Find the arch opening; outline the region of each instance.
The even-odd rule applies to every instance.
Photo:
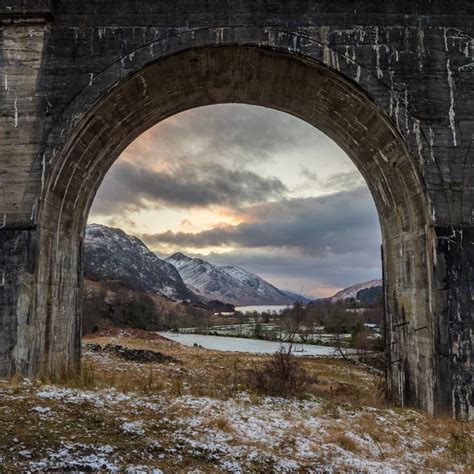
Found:
[[[78,363],[80,354],[81,283],[82,277],[81,248],[84,228],[92,201],[106,173],[120,153],[140,134],[162,120],[183,111],[210,104],[235,103],[264,106],[291,114],[316,127],[335,141],[348,155],[366,180],[378,212],[382,233],[387,321],[388,388],[392,398],[401,405],[412,404],[433,412],[436,404],[432,354],[435,331],[430,306],[431,271],[427,262],[432,262],[429,208],[416,163],[390,120],[355,83],[318,62],[272,49],[254,46],[222,46],[187,50],[150,64],[115,85],[80,120],[55,158],[44,191],[38,217],[40,235],[37,293],[38,297],[35,326],[45,333],[30,350],[37,355],[31,359],[54,372],[66,361],[67,365]],[[419,332],[408,331],[406,326],[427,328]],[[31,366],[27,369],[33,373],[40,368]]]

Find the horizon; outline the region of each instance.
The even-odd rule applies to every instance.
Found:
[[[365,281],[359,281],[348,284],[347,286],[336,291],[334,294],[326,296],[310,295],[301,292],[292,288],[278,287],[274,285],[278,290],[291,293],[307,298],[321,299],[333,297],[338,293],[356,286],[374,282],[375,281],[382,281],[382,278],[376,278]],[[202,257],[193,257],[179,250],[169,255],[160,255],[156,252],[153,252],[147,245],[148,250],[156,255],[160,259],[168,261],[168,259],[178,254],[182,255],[187,258],[196,260],[197,259],[202,260],[219,268],[228,266],[233,267],[237,267],[262,279],[263,279],[260,275],[253,273],[239,265],[221,265],[215,264]],[[86,226],[95,225],[105,226],[105,224],[101,224],[94,222],[89,222]],[[125,231],[119,227],[114,227],[106,226],[106,227],[117,230]],[[131,237],[138,237],[136,235],[125,233]],[[272,282],[265,280],[267,283],[274,284]],[[265,304],[261,306],[273,306]],[[286,305],[275,305],[278,306],[288,306]],[[260,306],[258,305],[250,305],[253,306]],[[147,244],[142,241],[145,245]]]

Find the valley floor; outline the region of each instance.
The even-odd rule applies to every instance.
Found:
[[[381,378],[376,374],[342,360],[330,359],[302,359],[306,367],[316,378],[307,395],[303,400],[275,398],[258,395],[249,389],[242,374],[266,360],[269,356],[221,352],[183,346],[155,335],[137,331],[113,331],[86,339],[81,376],[65,376],[61,383],[45,382],[37,386],[21,380],[0,383],[0,472],[64,470],[86,471],[165,472],[313,472],[339,471],[375,472],[419,470],[474,472],[474,424],[432,418],[413,410],[387,406],[380,398]],[[141,354],[130,349],[146,349],[161,353],[156,362],[137,362]],[[100,350],[107,344],[121,345],[119,349]]]

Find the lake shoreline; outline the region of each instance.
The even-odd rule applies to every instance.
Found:
[[[283,347],[288,348],[290,343],[283,341],[273,341],[262,339],[257,339],[248,337],[187,333],[164,331],[158,331],[157,334],[176,342],[192,347],[196,345],[211,350],[219,350],[225,352],[238,352],[259,354],[270,354],[278,351]],[[341,357],[338,347],[333,346],[318,344],[297,343],[293,343],[293,347],[292,351],[294,355],[308,357]],[[349,355],[356,354],[356,350],[347,348],[341,348]]]
[[[265,341],[269,342],[289,344],[291,341],[284,339],[272,339],[264,337],[256,338],[251,335],[242,334],[220,333],[216,331],[202,331],[193,329],[191,333],[182,328],[176,331],[158,331],[158,333],[166,332],[176,334],[196,335],[203,336],[238,338],[243,339],[259,341]],[[319,341],[318,342],[312,341],[307,341],[303,342],[299,340],[293,342],[294,345],[301,344],[316,346],[330,347],[334,348],[335,346],[329,342]],[[342,341],[341,348],[344,349],[348,349],[347,345],[343,343],[347,341]],[[327,334],[323,334],[322,336],[327,336]]]

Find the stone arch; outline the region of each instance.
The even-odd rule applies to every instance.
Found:
[[[388,115],[357,83],[320,61],[304,55],[291,54],[286,50],[247,44],[239,45],[220,45],[212,47],[186,48],[149,63],[123,78],[111,70],[105,73],[116,79],[112,87],[91,89],[95,104],[84,108],[84,113],[72,117],[70,123],[62,128],[64,139],[51,161],[38,212],[38,259],[36,271],[35,309],[28,328],[36,334],[27,351],[17,358],[17,366],[31,375],[47,370],[54,373],[79,362],[82,270],[81,253],[83,231],[90,205],[105,174],[122,150],[141,133],[163,119],[190,108],[219,103],[244,103],[269,107],[292,114],[322,130],[344,149],[364,176],[374,198],[381,225],[384,250],[387,313],[388,381],[390,395],[397,403],[414,405],[432,412],[439,411],[440,381],[433,377],[437,370],[434,356],[437,333],[431,301],[433,252],[430,208],[415,156],[411,154],[403,138]]]

